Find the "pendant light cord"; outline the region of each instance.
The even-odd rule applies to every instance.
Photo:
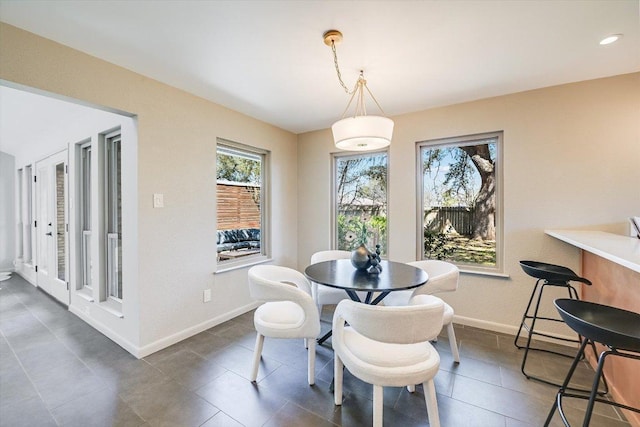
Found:
[[[368,87],[364,78],[364,74],[363,70],[360,70],[360,75],[352,91],[350,91],[343,81],[339,67],[337,55],[337,51],[335,45],[335,41],[331,39],[331,48],[333,55],[335,68],[339,82],[347,94],[352,95],[341,117],[344,118],[357,93],[358,95],[356,106],[355,116],[362,115],[366,115],[366,110],[363,87],[365,88],[382,114],[386,115],[377,100]]]
[[[334,59],[334,63],[339,82],[347,94],[351,95],[354,94],[357,88],[357,83],[356,85],[352,91],[349,91],[349,90],[343,81],[342,78],[338,63],[337,53],[335,45],[335,41],[331,40],[331,47]]]

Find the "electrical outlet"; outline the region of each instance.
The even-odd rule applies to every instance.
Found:
[[[209,289],[205,289],[203,292],[203,302],[210,302],[211,300],[211,290]]]

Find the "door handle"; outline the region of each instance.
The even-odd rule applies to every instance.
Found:
[[[46,235],[48,236],[52,236],[52,232],[47,232]]]

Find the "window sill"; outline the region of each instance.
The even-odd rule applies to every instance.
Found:
[[[92,295],[90,294],[88,289],[83,288],[83,289],[78,290],[76,291],[76,295],[85,300],[91,303],[93,303],[95,301]]]
[[[218,264],[216,270],[213,274],[218,274],[236,270],[264,263],[271,262],[272,260],[271,258],[263,255],[261,256],[251,257],[251,259],[239,260],[225,262],[222,264]]]
[[[497,271],[488,271],[472,270],[468,270],[463,268],[459,266],[460,273],[467,274],[484,276],[488,276],[498,278],[506,278],[504,279],[511,278],[509,274]]]
[[[124,318],[124,316],[122,312],[122,304],[114,301],[112,300],[108,300],[100,303],[98,306],[99,307],[110,314],[111,314],[119,318]]]

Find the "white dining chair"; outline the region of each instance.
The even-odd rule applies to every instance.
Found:
[[[312,386],[315,382],[315,352],[316,338],[320,332],[320,322],[316,307],[311,295],[311,285],[301,272],[285,267],[269,265],[261,265],[250,268],[248,272],[249,289],[251,297],[265,303],[256,309],[254,316],[254,325],[257,332],[251,377],[252,382],[256,382],[264,340],[264,337],[279,338],[304,338],[308,351],[308,383]]]
[[[381,427],[383,423],[383,386],[400,387],[422,383],[430,426],[440,427],[434,380],[439,368],[440,357],[428,340],[442,328],[444,304],[441,300],[420,294],[410,300],[409,305],[401,306],[389,306],[369,305],[347,300],[341,301],[335,309],[333,321],[334,374],[334,400],[336,405],[342,405],[343,375],[343,367],[356,377],[373,385],[373,427]]]
[[[318,283],[312,282],[312,295],[320,317],[324,305],[333,305],[338,304],[341,300],[349,298],[345,291],[341,289],[332,288]],[[351,259],[351,252],[344,250],[325,250],[323,251],[315,252],[311,257],[310,264],[315,264],[321,262],[342,259]]]
[[[417,288],[412,291],[396,291],[389,294],[384,300],[384,305],[395,306],[408,305],[409,299],[417,295],[430,295],[442,292],[451,292],[457,290],[459,278],[459,270],[457,266],[451,263],[439,260],[423,260],[406,263],[421,269],[427,273],[429,278],[426,284]],[[447,333],[452,354],[455,362],[460,364],[460,358],[453,323],[454,311],[452,307],[445,302],[444,305],[444,312],[443,325],[447,327]],[[436,339],[438,334],[431,339]]]

